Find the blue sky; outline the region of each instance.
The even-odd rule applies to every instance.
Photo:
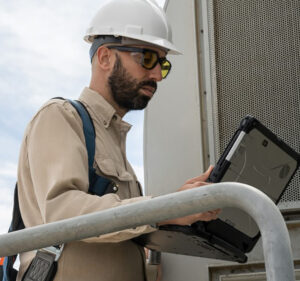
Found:
[[[61,96],[75,99],[79,96],[83,88],[89,84],[90,66],[88,54],[89,45],[82,39],[90,21],[103,0],[42,0],[9,0],[0,0],[0,114],[0,188],[1,192],[0,203],[0,234],[7,231],[11,217],[11,210],[13,195],[13,188],[15,183],[19,150],[24,130],[31,118],[41,105],[52,97]],[[139,179],[143,183],[143,112],[130,112],[124,119],[134,125],[127,138],[127,155],[136,172]],[[165,0],[157,0],[161,6]]]

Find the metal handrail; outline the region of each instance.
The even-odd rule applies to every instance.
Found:
[[[271,281],[294,281],[294,270],[289,235],[283,218],[277,206],[264,194],[258,190],[248,185],[237,183],[219,183],[161,196],[149,200],[145,200],[73,218],[34,227],[6,234],[0,235],[0,256],[7,256],[31,250],[96,236],[148,224],[152,224],[161,221],[218,208],[231,207],[235,207],[243,210],[253,218],[259,227],[262,237],[263,249],[266,268],[267,280]]]

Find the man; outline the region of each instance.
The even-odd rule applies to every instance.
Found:
[[[121,119],[128,111],[145,108],[157,89],[157,83],[167,76],[171,68],[171,64],[166,58],[167,53],[178,53],[171,40],[171,33],[164,12],[150,0],[111,0],[102,6],[92,22],[85,39],[92,43],[90,53],[92,64],[92,72],[90,86],[84,89],[79,99],[88,111],[93,121],[96,133],[95,167],[97,174],[112,180],[117,188],[115,192],[99,196],[89,194],[88,162],[82,122],[74,107],[67,100],[55,99],[51,100],[40,109],[27,127],[21,148],[18,175],[20,209],[25,226],[29,227],[85,214],[141,200],[148,200],[152,197],[142,197],[141,189],[133,170],[126,159],[125,150],[126,135],[131,126]],[[85,280],[114,281],[146,281],[145,256],[144,249],[135,243],[131,239],[142,234],[157,231],[154,226],[147,225],[139,227],[65,244],[54,280],[59,281],[81,281]],[[187,225],[199,220],[210,220],[216,218],[218,211],[213,211],[157,223],[162,224],[169,223]],[[17,280],[20,280],[34,257],[34,252],[20,254],[20,269]],[[189,189],[204,184],[211,170],[203,175],[188,181],[179,190]]]

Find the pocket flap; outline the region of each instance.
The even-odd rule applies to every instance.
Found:
[[[133,176],[128,172],[120,165],[116,163],[111,159],[102,159],[96,158],[95,160],[101,172],[106,175],[115,177],[119,179],[121,181],[129,181],[133,180]]]

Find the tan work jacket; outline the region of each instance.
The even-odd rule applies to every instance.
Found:
[[[94,168],[95,166],[97,173],[113,180],[118,186],[117,194],[108,194],[101,197],[88,194],[88,161],[82,122],[74,107],[68,102],[64,100],[50,100],[37,113],[27,127],[21,148],[18,171],[19,200],[22,217],[27,228],[38,225],[81,215],[141,200],[148,200],[150,197],[142,197],[140,188],[133,170],[126,158],[125,147],[126,135],[131,126],[123,121],[116,113],[114,109],[100,94],[90,89],[85,88],[79,99],[87,108],[93,120],[96,132],[96,147]],[[67,243],[58,264],[58,270],[54,281],[91,281],[95,280],[104,281],[145,281],[144,250],[129,239],[156,230],[148,225],[139,227],[71,243]],[[19,281],[34,256],[34,252],[22,253],[20,259],[21,263],[18,277]]]

